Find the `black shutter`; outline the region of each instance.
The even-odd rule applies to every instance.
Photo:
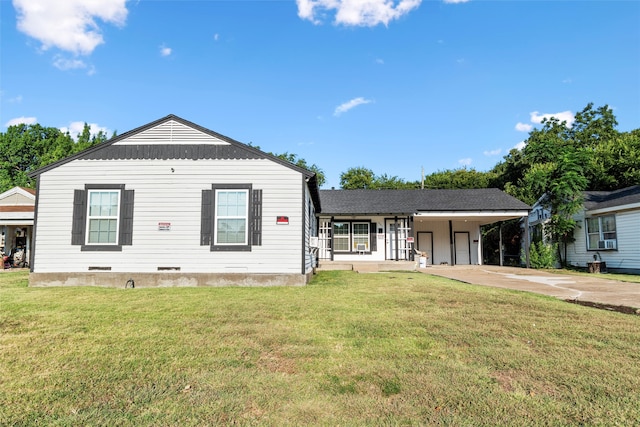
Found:
[[[121,218],[119,233],[119,245],[132,245],[133,220],[134,206],[134,190],[124,190],[122,193],[122,205],[120,214]]]
[[[84,245],[85,241],[85,234],[86,222],[85,218],[87,209],[86,202],[87,196],[85,190],[74,190],[73,216],[72,221],[71,244],[74,245]]]
[[[377,251],[377,224],[375,223],[370,223],[370,252]]]
[[[262,230],[262,190],[252,190],[252,215],[251,222],[252,220],[251,234],[251,244],[257,246],[261,246]]]
[[[213,190],[202,190],[201,218],[201,240],[200,245],[203,246],[211,245],[212,229],[212,211],[213,213],[212,204],[212,194]]]

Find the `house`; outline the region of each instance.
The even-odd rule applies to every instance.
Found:
[[[593,262],[604,263],[603,267],[610,271],[640,274],[640,184],[629,187],[612,191],[584,191],[584,197],[583,208],[574,216],[577,226],[574,232],[574,242],[567,244],[567,263],[572,266],[586,268]],[[534,206],[529,218],[529,229],[533,239],[541,238],[544,223],[550,218],[550,213],[538,202]]]
[[[451,190],[320,190],[321,209],[318,214],[318,256],[320,260],[349,261],[413,260],[415,256],[426,255],[426,264],[470,265],[483,263],[481,226],[511,219],[527,218],[530,209],[528,205],[498,189],[457,189]]]
[[[316,231],[316,212],[320,204],[315,174],[271,155],[173,115],[169,115],[31,173],[37,183],[34,245],[31,255],[30,287],[58,285],[137,286],[296,285],[305,284],[312,273],[315,260],[309,241]]]
[[[15,187],[0,194],[0,252],[11,256],[11,266],[17,266],[21,267],[27,265],[32,245],[32,233],[34,221],[35,191],[31,189],[22,187]]]

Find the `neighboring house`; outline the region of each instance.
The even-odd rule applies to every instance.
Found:
[[[308,281],[316,261],[309,241],[316,231],[316,212],[320,204],[315,174],[290,163],[173,115],[169,115],[32,173],[37,180],[36,214],[30,278],[30,286],[73,285],[124,286],[131,278],[136,286],[301,285]]]
[[[21,266],[27,261],[31,251],[32,243],[32,235],[34,220],[35,191],[31,189],[22,187],[15,187],[0,194],[0,252],[10,255],[18,253],[20,258],[23,262],[18,263],[18,257],[14,260]]]
[[[320,260],[355,261],[412,260],[419,255],[416,251],[427,254],[427,264],[467,265],[472,264],[483,264],[481,226],[506,220],[527,217],[531,207],[498,189],[459,189],[455,190],[320,190],[321,208],[319,213],[318,254]]]
[[[633,273],[640,273],[640,185],[612,191],[584,191],[584,206],[579,213],[574,216],[577,226],[574,232],[575,241],[567,246],[567,263],[572,266],[585,268],[593,261],[604,262],[608,271],[615,271]],[[536,202],[529,217],[529,228],[533,240],[543,237],[542,231],[544,224],[550,217],[549,211]]]

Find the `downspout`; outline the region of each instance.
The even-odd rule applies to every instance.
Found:
[[[455,265],[455,253],[453,229],[452,220],[449,220],[449,226],[450,246],[450,258],[451,264],[449,265]]]

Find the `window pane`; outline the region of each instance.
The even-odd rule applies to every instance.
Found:
[[[589,218],[586,220],[587,224],[587,232],[590,233],[599,233],[599,223],[598,218]]]
[[[241,244],[246,242],[245,236],[246,236],[246,219],[218,219],[217,224],[217,243],[222,244]]]
[[[117,221],[116,219],[90,219],[89,224],[88,243],[116,243]]]
[[[364,243],[366,250],[369,250],[369,223],[353,223],[353,249],[358,251],[358,245]]]
[[[334,235],[336,236],[341,235],[345,236],[344,235],[348,236],[349,232],[349,224],[347,223],[334,223]]]

